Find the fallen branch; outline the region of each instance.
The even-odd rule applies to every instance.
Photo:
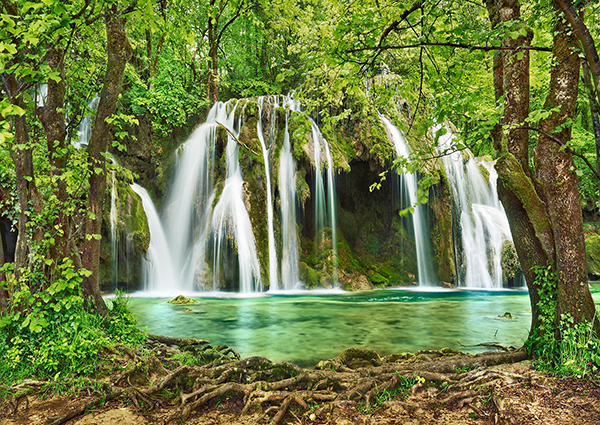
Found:
[[[214,121],[219,125],[222,126],[235,141],[240,145],[247,149],[255,155],[260,157],[260,155],[237,138],[237,136],[228,128],[223,124],[218,121]]]

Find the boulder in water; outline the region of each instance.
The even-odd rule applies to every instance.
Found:
[[[182,295],[180,295],[169,301],[167,303],[179,305],[182,304],[191,304],[196,303],[196,301],[192,299],[186,297]]]

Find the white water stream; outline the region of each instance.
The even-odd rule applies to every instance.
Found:
[[[278,271],[277,260],[277,256],[275,244],[272,191],[271,186],[271,174],[270,151],[274,142],[274,131],[276,116],[275,112],[278,107],[277,98],[274,96],[269,122],[269,146],[265,141],[263,131],[262,119],[264,107],[264,97],[258,98],[259,111],[257,125],[257,133],[261,145],[265,167],[267,198],[268,241],[269,253],[269,282],[271,288],[279,288],[277,275]]]
[[[497,196],[496,187],[497,174],[491,162],[479,162],[489,173],[489,181],[485,180],[476,161],[469,152],[469,157],[465,162],[462,151],[457,151],[443,157],[443,163],[451,185],[452,199],[456,206],[453,211],[460,211],[459,223],[461,231],[459,241],[455,240],[456,249],[462,250],[461,263],[457,264],[458,286],[473,288],[497,289],[503,287],[503,274],[501,266],[501,258],[502,248],[506,240],[512,241],[509,224],[504,210]],[[438,145],[442,151],[448,150],[453,144],[454,134],[447,128],[447,133],[440,137]]]
[[[412,214],[418,269],[419,286],[428,286],[434,283],[429,260],[430,256],[429,243],[429,237],[428,233],[424,207],[423,205],[417,205],[417,195],[418,183],[417,176],[411,173],[404,173],[403,177],[409,196],[410,204],[415,208]],[[408,158],[410,154],[409,149],[404,137],[396,126],[391,123],[386,117],[380,114],[380,118],[385,125],[396,149],[397,155]]]

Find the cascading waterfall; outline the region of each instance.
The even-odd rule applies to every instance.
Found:
[[[259,109],[257,124],[257,133],[261,145],[265,167],[267,198],[268,241],[269,253],[269,274],[270,288],[278,288],[277,269],[277,255],[276,251],[273,218],[273,205],[271,185],[271,175],[270,152],[273,142],[273,131],[275,124],[275,113],[269,120],[270,125],[269,132],[269,145],[266,144],[263,132],[262,118],[265,97],[259,97],[258,101]],[[278,108],[277,98],[273,98],[272,112]]]
[[[145,189],[135,183],[130,186],[141,197],[143,207],[147,217],[151,237],[149,246],[147,251],[144,270],[145,290],[149,291],[171,293],[175,290],[181,289],[179,285],[171,255],[170,247],[167,242],[160,218],[149,195]]]
[[[116,173],[113,169],[111,172],[111,201],[110,216],[111,238],[111,247],[113,262],[113,266],[114,282],[115,288],[117,287],[118,275],[118,258],[117,223],[116,193]]]
[[[333,275],[334,285],[338,286],[338,274],[337,243],[336,220],[336,211],[335,206],[336,202],[335,197],[335,184],[333,170],[333,164],[329,146],[325,140],[324,144],[328,168],[327,168],[329,207],[331,229],[332,247],[333,257],[332,255]]]
[[[506,241],[513,241],[506,215],[497,195],[496,188],[497,174],[491,162],[479,162],[489,173],[489,181],[485,180],[475,159],[470,154],[466,162],[463,158],[464,152],[456,151],[442,158],[451,187],[454,210],[459,217],[457,221],[460,232],[460,240],[455,242],[455,250],[458,250],[457,272],[459,286],[470,288],[478,288],[495,289],[503,287],[503,274],[501,264],[502,248]],[[452,148],[454,135],[447,128],[446,133],[439,138],[438,146],[443,152]]]
[[[429,286],[434,282],[428,261],[430,257],[429,242],[429,238],[424,208],[422,205],[416,205],[418,184],[417,176],[412,173],[404,173],[403,177],[409,196],[411,206],[415,206],[412,214],[415,242],[418,270],[419,286]],[[409,153],[408,146],[403,136],[397,127],[393,124],[384,116],[380,114],[380,118],[386,127],[394,145],[398,156],[409,158]]]
[[[262,291],[260,268],[252,226],[243,198],[243,179],[238,157],[238,146],[235,139],[229,134],[226,150],[227,177],[225,181],[225,185],[213,212],[212,227],[215,235],[214,241],[215,262],[213,267],[214,279],[214,290],[218,289],[220,267],[218,262],[221,257],[224,242],[228,236],[233,237],[236,243],[239,269],[239,292],[245,293]]]
[[[282,289],[288,290],[296,288],[299,282],[299,274],[298,243],[296,217],[296,164],[291,152],[290,138],[288,128],[288,120],[286,115],[286,121],[283,145],[280,155],[279,174],[279,188],[281,204],[282,250],[281,269],[281,277]]]
[[[337,258],[337,243],[336,212],[335,208],[336,200],[333,162],[327,141],[323,137],[321,132],[316,122],[309,117],[311,124],[311,128],[313,144],[313,158],[315,165],[315,176],[314,193],[310,196],[314,196],[315,212],[314,218],[316,239],[317,245],[320,237],[325,238],[323,231],[327,223],[327,218],[329,218],[329,224],[331,228],[333,279],[335,287],[338,283]],[[327,165],[326,173],[327,177],[327,187],[328,195],[326,198],[321,161],[322,149],[322,145],[325,154]],[[300,103],[289,98],[286,102],[292,111],[300,111]],[[327,208],[327,197],[329,204],[329,208]]]
[[[259,292],[263,287],[258,251],[247,204],[248,200],[239,156],[238,134],[242,126],[243,112],[236,114],[237,104],[217,103],[210,111],[205,123],[199,126],[185,143],[177,149],[175,179],[160,220],[147,194],[141,194],[149,220],[152,239],[145,266],[145,290],[169,293],[211,289],[234,288],[242,293]],[[298,224],[296,218],[297,199],[296,186],[296,167],[286,120],[283,145],[279,153],[278,184],[281,231],[279,245],[276,239],[274,209],[277,205],[272,186],[273,150],[275,146],[276,112],[279,106],[278,97],[264,97],[258,99],[260,118],[256,126],[265,166],[268,243],[268,263],[270,289],[274,291],[295,289],[300,285]],[[315,204],[315,230],[319,237],[324,237],[323,229],[331,226],[333,281],[337,284],[337,253],[335,185],[332,156],[328,145],[315,123],[311,119],[315,156],[315,187],[312,194]],[[224,148],[217,145],[217,128],[220,124],[227,128],[228,136],[224,154],[226,178],[217,185],[214,180],[217,174],[216,151]],[[283,97],[282,103],[292,111],[299,111],[299,103],[290,98]],[[262,119],[267,110],[266,101],[270,101],[269,116]],[[281,250],[280,263],[277,253],[279,246]],[[232,287],[232,279],[237,279],[237,284]],[[262,127],[268,120],[269,128]],[[236,257],[236,263],[230,263]]]
[[[77,149],[87,146],[91,137],[94,114],[86,114],[81,121],[78,130],[78,137],[77,141],[74,141],[73,144]],[[96,95],[94,98],[89,101],[87,105],[89,109],[93,110],[97,110],[100,99],[100,97]]]

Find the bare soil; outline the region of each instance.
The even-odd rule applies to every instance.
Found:
[[[43,383],[33,381],[21,384],[9,400],[0,400],[0,425],[78,424],[83,425],[183,423],[207,425],[292,424],[380,425],[387,424],[569,424],[600,425],[600,387],[595,379],[557,378],[536,370],[522,352],[490,353],[475,356],[444,350],[378,357],[373,351],[349,349],[336,358],[322,362],[314,369],[303,369],[289,363],[273,364],[262,358],[239,359],[232,350],[221,347],[209,362],[201,366],[189,366],[173,360],[173,351],[197,346],[193,341],[187,346],[182,341],[176,348],[154,340],[150,356],[130,351],[112,353],[108,356],[123,367],[106,377],[101,386],[83,388],[68,396],[41,399]]]

